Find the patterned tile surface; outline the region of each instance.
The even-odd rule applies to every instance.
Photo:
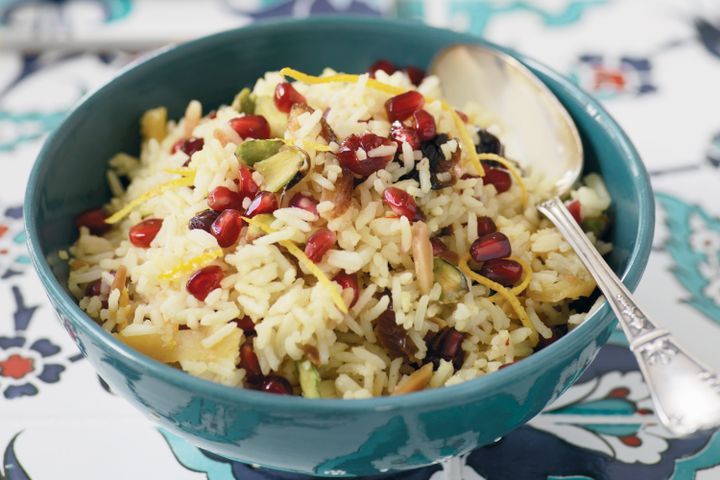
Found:
[[[107,390],[55,320],[25,252],[21,204],[25,180],[41,142],[82,94],[106,79],[134,56],[121,49],[143,49],[268,17],[322,13],[393,14],[481,34],[547,62],[599,97],[627,130],[652,172],[658,210],[654,251],[638,295],[663,326],[672,330],[708,363],[720,368],[715,346],[720,336],[720,182],[720,120],[717,115],[720,78],[720,6],[716,1],[566,0],[469,1],[465,0],[260,0],[174,1],[136,0],[0,1],[0,102],[0,164],[6,173],[0,177],[0,454],[0,479],[151,479],[236,479],[293,478],[226,461],[155,428],[135,410]],[[619,330],[580,381],[541,415],[493,445],[475,451],[462,461],[461,474],[465,479],[720,479],[720,433],[705,433],[689,439],[672,439],[656,424],[647,390]],[[26,50],[33,42],[68,42],[75,53],[33,53]],[[395,477],[416,480],[444,478],[440,466]],[[158,12],[173,18],[172,27],[148,28]],[[133,456],[135,462],[117,462],[117,452]],[[112,53],[95,53],[96,45],[113,46]],[[192,21],[202,12],[204,22]]]

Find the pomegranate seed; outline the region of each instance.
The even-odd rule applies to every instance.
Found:
[[[381,70],[385,72],[386,74],[390,75],[394,73],[397,69],[392,63],[384,59],[380,59],[371,65],[368,71],[373,79],[376,71]]]
[[[209,112],[208,117],[210,119],[215,119],[217,116],[217,111],[215,110],[213,110]]]
[[[293,197],[288,204],[292,207],[299,208],[307,211],[317,216],[318,216],[317,205],[318,202],[312,197],[297,193]]]
[[[517,262],[513,260],[501,258],[496,258],[485,262],[480,269],[479,274],[488,278],[493,281],[498,283],[506,287],[511,287],[514,285],[521,279],[523,272],[522,266]]]
[[[265,191],[260,191],[254,198],[248,207],[245,213],[245,217],[252,217],[259,214],[272,213],[279,207],[277,198],[273,193]]]
[[[287,395],[292,395],[292,388],[287,379],[283,377],[276,375],[268,375],[263,381],[260,390],[269,393]]]
[[[189,230],[200,229],[209,232],[212,224],[218,216],[218,212],[211,209],[207,209],[197,214],[189,220],[188,225]]]
[[[463,112],[459,110],[455,110],[456,113],[464,123],[468,123],[469,119],[469,117]]]
[[[218,245],[222,248],[227,248],[236,243],[243,225],[242,215],[240,211],[233,209],[227,209],[222,212],[212,224],[210,233],[216,238]]]
[[[433,116],[425,110],[418,110],[413,113],[415,130],[417,131],[418,136],[421,141],[429,141],[436,137],[436,125]]]
[[[277,108],[279,111],[289,113],[293,105],[297,103],[306,104],[307,102],[304,96],[298,92],[289,82],[282,82],[276,86],[274,94],[274,101]]]
[[[403,70],[407,75],[412,83],[417,86],[422,82],[426,75],[425,71],[417,67],[413,66],[406,66]]]
[[[217,212],[221,212],[227,209],[233,209],[238,210],[242,209],[243,197],[237,193],[224,186],[218,186],[210,192],[207,199],[208,205],[210,208]]]
[[[417,131],[410,127],[405,126],[401,122],[397,121],[392,123],[390,137],[398,144],[398,148],[402,148],[402,143],[407,142],[413,150],[418,150],[421,146],[421,142]]]
[[[426,359],[432,361],[434,365],[438,366],[440,359],[451,361],[456,369],[461,367],[465,356],[461,348],[461,345],[466,335],[452,328],[444,328],[434,335],[426,339],[428,350]]]
[[[577,223],[580,224],[582,223],[581,208],[581,203],[577,200],[575,200],[567,204],[567,208]]]
[[[248,166],[241,164],[238,170],[238,193],[243,199],[247,197],[253,198],[259,190],[258,186],[255,182],[252,177],[252,170]]]
[[[327,228],[320,228],[311,234],[307,241],[304,251],[306,256],[315,263],[320,262],[327,251],[335,244],[336,238],[336,234]]]
[[[257,115],[245,115],[245,116],[233,118],[229,122],[230,125],[238,134],[241,138],[268,139],[270,136],[270,127],[267,121],[263,116]]]
[[[477,229],[478,237],[482,237],[489,234],[497,231],[497,228],[492,218],[486,216],[482,216],[477,218]]]
[[[91,282],[86,285],[84,293],[86,297],[87,296],[92,297],[101,295],[101,286],[102,282],[100,278],[96,280]]]
[[[251,381],[259,381],[262,377],[262,373],[257,356],[254,351],[253,346],[251,341],[246,341],[240,348],[240,361],[239,366],[245,369],[246,373],[246,378]]]
[[[348,169],[354,173],[364,178],[376,171],[382,169],[394,158],[395,154],[375,157],[368,157],[364,160],[360,160],[357,155],[358,149],[362,148],[366,153],[380,146],[396,146],[393,140],[376,135],[372,133],[367,133],[361,136],[353,135],[346,138],[342,143],[339,151],[337,155],[340,165]]]
[[[220,266],[212,265],[203,268],[197,271],[191,276],[186,285],[186,290],[197,299],[201,301],[205,300],[209,293],[219,287],[224,275]]]
[[[397,120],[402,121],[408,118],[416,111],[422,108],[424,104],[424,99],[423,95],[416,91],[409,91],[402,94],[392,97],[385,102],[385,108],[389,121],[393,122]]]
[[[187,139],[182,139],[175,143],[172,148],[171,152],[174,153],[180,150],[190,157],[196,152],[201,150],[204,146],[204,140],[201,138],[191,137]]]
[[[488,184],[494,185],[497,193],[502,193],[510,189],[512,182],[510,174],[506,171],[502,169],[484,166],[485,174],[482,178],[483,184],[487,185]]]
[[[343,271],[341,271],[332,279],[340,285],[342,290],[350,288],[353,290],[353,296],[349,306],[350,307],[354,306],[358,299],[360,291],[359,286],[358,277],[356,273],[348,274]]]
[[[255,328],[255,324],[249,316],[244,316],[243,318],[239,318],[234,320],[237,326],[243,331],[245,336],[248,337],[255,336],[256,334]]]
[[[493,232],[477,239],[473,243],[470,248],[470,253],[473,259],[477,262],[481,262],[493,259],[507,257],[511,255],[511,247],[510,242],[506,235],[500,232]]]
[[[163,219],[152,218],[151,219],[147,219],[131,227],[129,231],[129,240],[134,246],[142,248],[149,248],[151,243],[157,235],[163,224]]]
[[[423,218],[422,212],[419,210],[413,197],[406,192],[396,187],[387,187],[383,193],[383,200],[391,209],[396,215],[404,216],[411,221],[419,220]]]
[[[87,210],[76,217],[75,223],[78,229],[83,226],[88,228],[93,235],[101,235],[110,229],[110,225],[105,222],[107,216],[105,211],[101,208]]]

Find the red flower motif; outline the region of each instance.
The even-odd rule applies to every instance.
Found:
[[[29,373],[33,371],[34,368],[32,359],[24,357],[18,354],[13,354],[3,361],[0,361],[0,376],[13,378],[14,379],[20,379]]]

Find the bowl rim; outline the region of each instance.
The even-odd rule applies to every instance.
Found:
[[[647,221],[640,222],[634,244],[621,277],[626,286],[632,290],[636,287],[648,261],[654,230],[654,198],[648,174],[638,153],[623,130],[606,110],[592,97],[559,73],[532,58],[467,33],[452,32],[412,21],[361,16],[321,15],[302,19],[275,19],[255,22],[246,26],[213,34],[174,46],[169,46],[142,57],[123,68],[104,84],[87,93],[71,110],[61,125],[47,137],[32,168],[27,185],[24,203],[24,216],[28,249],[35,269],[55,309],[120,360],[178,387],[240,405],[299,410],[311,413],[388,411],[411,408],[430,408],[434,405],[459,404],[483,395],[528,374],[552,356],[564,357],[588,336],[594,339],[612,318],[606,301],[581,324],[560,340],[507,368],[455,385],[398,396],[384,396],[365,399],[309,399],[295,396],[273,395],[243,388],[231,387],[200,378],[155,360],[126,345],[107,332],[82,310],[54,276],[40,246],[35,208],[39,204],[42,193],[37,182],[51,157],[50,153],[67,134],[72,119],[90,107],[96,97],[118,80],[132,74],[142,74],[144,69],[151,68],[155,58],[162,57],[168,60],[239,35],[267,34],[278,28],[328,26],[339,28],[394,28],[413,29],[431,35],[454,35],[458,42],[476,43],[508,53],[523,63],[554,81],[567,94],[583,105],[623,152],[623,160],[633,174],[638,200],[638,217]]]

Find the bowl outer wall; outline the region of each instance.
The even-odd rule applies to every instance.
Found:
[[[72,215],[107,199],[107,188],[100,188],[106,160],[119,147],[138,148],[136,120],[145,109],[161,104],[169,105],[170,117],[179,116],[189,98],[199,98],[206,106],[224,103],[240,87],[266,71],[288,65],[315,73],[324,65],[338,65],[349,71],[361,71],[379,56],[405,64],[427,64],[433,52],[449,44],[467,42],[488,44],[473,36],[403,22],[371,19],[335,17],[261,23],[197,40],[166,51],[120,73],[113,81],[86,97],[47,141],[35,164],[28,185],[25,208],[29,248],[35,266],[57,312],[83,352],[112,388],[165,426],[205,448],[229,457],[282,469],[319,474],[371,474],[386,469],[414,468],[486,443],[530,419],[578,377],[610,334],[614,320],[606,304],[562,340],[507,369],[460,385],[403,396],[351,401],[299,399],[230,388],[199,379],[140,355],[106,333],[78,308],[53,273],[45,255],[72,242]],[[622,200],[623,221],[615,225],[615,265],[629,288],[635,288],[649,257],[654,221],[654,203],[648,178],[637,153],[619,127],[597,103],[565,79],[539,63],[509,51],[529,67],[557,94],[577,122],[588,152],[604,160],[589,159],[606,179],[613,198]],[[70,173],[90,180],[82,193],[53,191],[48,181],[74,186],[77,181],[52,166],[52,158],[68,158],[79,153],[96,161]],[[207,77],[220,87],[203,90],[199,72],[208,73],[209,67],[226,73]],[[94,147],[76,141],[78,133],[93,130]],[[115,122],[98,128],[97,109]],[[224,55],[230,55],[230,67],[216,62]],[[261,50],[245,58],[235,50]],[[248,68],[227,74],[237,63]],[[351,57],[342,46],[358,47]],[[174,81],[182,75],[199,77],[192,80]],[[170,85],[159,92],[156,85]]]

